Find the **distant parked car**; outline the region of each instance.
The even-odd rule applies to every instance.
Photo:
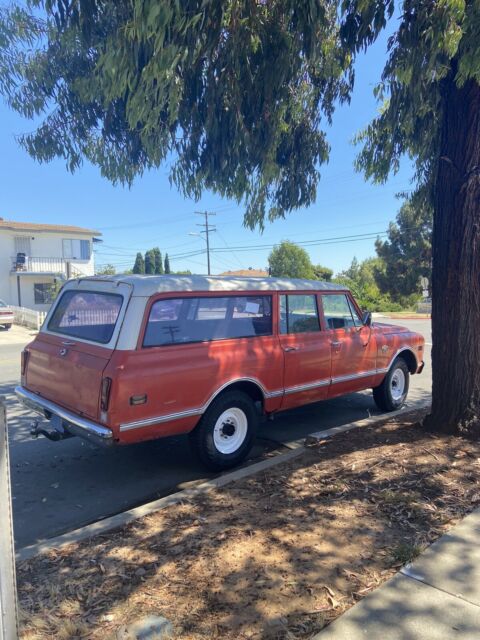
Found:
[[[5,330],[9,330],[13,324],[14,318],[13,310],[2,300],[0,298],[0,326],[4,328]]]

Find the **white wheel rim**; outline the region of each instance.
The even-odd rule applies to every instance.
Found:
[[[396,401],[400,400],[403,396],[405,391],[405,387],[406,379],[405,374],[403,370],[399,368],[394,371],[390,381],[391,397]]]
[[[247,417],[241,409],[234,407],[226,410],[220,415],[215,424],[213,434],[214,445],[219,452],[223,454],[231,454],[237,451],[244,442],[247,435],[248,427],[248,422]]]

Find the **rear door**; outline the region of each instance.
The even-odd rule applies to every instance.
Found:
[[[118,286],[114,292],[110,291],[79,289],[68,289],[62,293],[55,307],[48,317],[44,327],[35,340],[28,348],[29,353],[24,383],[27,389],[79,414],[94,419],[98,418],[100,394],[102,375],[114,349],[119,327],[129,293],[129,287],[125,292]]]
[[[284,395],[281,409],[285,409],[324,399],[327,395],[330,381],[331,357],[331,349],[330,338],[325,331],[321,330],[317,301],[317,296],[313,294],[280,294],[279,338],[284,354]]]

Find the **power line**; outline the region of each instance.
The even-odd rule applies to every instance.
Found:
[[[239,258],[234,251],[232,251],[232,255],[233,257],[238,263],[242,269],[245,269],[245,267],[241,260]],[[224,244],[227,249],[231,249],[230,248],[225,239],[221,233],[217,228],[217,231],[218,235]]]
[[[229,252],[234,256],[236,251],[240,252],[247,251],[263,251],[271,249],[278,245],[278,242],[274,244],[250,245],[230,246],[223,240],[226,248],[211,248],[208,240],[207,250],[199,250],[183,252],[169,256],[172,260],[177,260],[188,259],[192,257],[207,254],[208,269],[210,272],[210,253],[215,254]],[[308,248],[321,245],[338,244],[370,240],[388,236],[388,230],[382,230],[382,231],[359,234],[354,234],[343,236],[337,236],[297,242],[295,244]],[[205,227],[203,233],[208,233],[217,229],[208,225],[208,217],[213,213],[205,212],[197,212],[201,215],[205,216],[206,222],[198,226]],[[126,265],[130,264],[130,260],[126,261],[126,256],[117,256],[125,259],[114,262],[118,265]],[[402,231],[407,232],[411,231],[416,232],[416,228],[407,228]],[[109,254],[101,254],[105,257]]]
[[[305,241],[298,241],[295,244],[307,247],[320,245],[323,244],[331,244],[362,240],[374,239],[380,236],[384,236],[388,234],[387,230],[362,234],[353,234],[346,236],[337,236]],[[251,245],[247,245],[231,246],[227,248],[212,248],[212,252],[240,251],[263,250],[272,249],[279,244],[278,242],[273,244]]]

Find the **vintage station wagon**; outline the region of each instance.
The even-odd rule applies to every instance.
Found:
[[[372,387],[376,404],[385,412],[400,408],[406,399],[410,375],[423,371],[424,337],[401,327],[372,322],[370,313],[363,314],[349,291],[336,284],[294,279],[187,276],[120,276],[85,278],[67,282],[50,311],[39,334],[22,354],[22,381],[16,392],[23,403],[51,421],[48,429],[35,422],[34,431],[57,441],[76,434],[98,443],[123,445],[187,432],[203,463],[216,470],[236,465],[249,453],[260,416]]]

